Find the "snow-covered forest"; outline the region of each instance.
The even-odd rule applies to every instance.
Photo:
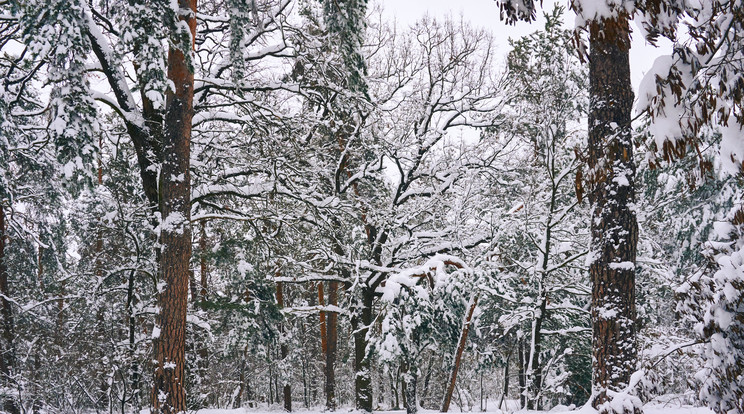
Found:
[[[553,4],[524,0],[483,0],[480,6],[510,25],[532,21],[531,34],[521,37],[471,24],[465,17],[422,17],[412,25],[392,21],[377,2],[351,0],[0,0],[0,413],[176,413],[200,410],[293,411],[567,411],[622,414],[650,412],[744,413],[744,0],[558,0]],[[649,70],[637,88],[630,81],[631,34],[651,44]]]

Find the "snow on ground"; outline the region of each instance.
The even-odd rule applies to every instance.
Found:
[[[712,414],[713,412],[707,408],[703,407],[695,407],[687,405],[681,405],[673,403],[652,403],[644,406],[644,414]],[[278,407],[275,409],[254,409],[250,408],[230,409],[206,409],[200,410],[195,414],[277,414],[285,411]],[[584,414],[597,413],[595,411],[586,407],[573,410],[563,406],[558,406],[548,411],[521,411],[513,410],[503,411],[496,409],[484,411],[487,414],[498,414],[517,413],[521,414],[542,413],[574,412]],[[302,409],[294,411],[299,414],[326,414],[329,412],[322,410],[307,410]],[[405,410],[384,410],[382,411],[375,411],[375,414],[405,414]],[[356,410],[345,409],[341,408],[335,412],[339,414],[359,414]],[[420,409],[419,414],[438,414],[439,410],[432,410]],[[462,411],[453,408],[449,413],[457,414]],[[474,414],[482,412],[476,408],[471,412]]]

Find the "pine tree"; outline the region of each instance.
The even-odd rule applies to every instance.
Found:
[[[366,18],[367,0],[346,0],[340,1],[322,0],[325,24],[331,41],[339,45],[334,51],[342,58],[345,68],[341,81],[351,94],[367,95],[366,66],[361,49],[366,29]],[[372,322],[372,294],[370,286],[362,286],[361,294],[357,301],[351,321],[355,345],[354,368],[356,372],[355,381],[355,399],[357,408],[371,413],[373,407],[370,355],[367,345],[368,329]],[[350,177],[354,167],[348,154],[353,136],[359,127],[359,119],[364,117],[362,110],[344,110],[337,106],[336,111],[340,127],[333,134],[338,143],[341,154],[337,176],[341,175],[343,179]],[[326,390],[331,408],[335,408],[334,394],[335,380],[333,376],[337,338],[337,315],[329,312],[326,316],[327,327],[326,370],[327,381]],[[329,284],[329,305],[337,297],[338,283],[332,280]],[[375,243],[373,229],[365,222],[366,232],[370,243]],[[349,270],[341,269],[341,278],[349,279]],[[344,254],[344,248],[340,245],[335,248],[337,254]],[[359,192],[357,184],[352,184],[355,192]],[[339,226],[337,230],[342,232],[349,230]],[[366,222],[366,214],[362,211],[362,220]]]
[[[627,412],[640,411],[640,402],[632,398],[627,402],[612,404],[613,398],[625,399],[632,375],[637,368],[635,290],[635,268],[638,232],[633,204],[635,200],[635,170],[631,124],[633,97],[630,81],[629,52],[630,42],[627,10],[618,5],[602,3],[599,7],[588,7],[580,1],[572,2],[572,7],[582,19],[579,23],[589,32],[589,70],[590,86],[588,171],[586,177],[588,198],[592,207],[591,220],[592,241],[589,260],[592,285],[593,362],[593,405],[602,412]],[[532,20],[531,1],[524,7],[519,3],[504,1],[502,6],[511,20],[519,19]]]
[[[631,376],[637,368],[635,284],[635,272],[638,231],[633,204],[635,200],[635,170],[631,124],[631,113],[633,98],[630,81],[628,16],[620,11],[616,17],[596,17],[589,25],[589,43],[590,109],[589,114],[588,197],[592,207],[591,221],[592,241],[590,256],[590,272],[592,283],[593,358],[595,390],[593,405],[602,412],[617,412],[617,404],[611,404],[630,384]],[[632,409],[623,407],[624,412],[641,411],[637,405]]]
[[[159,331],[155,341],[155,358],[157,362],[152,399],[153,411],[168,414],[186,412],[185,377],[186,318],[188,298],[188,286],[191,273],[190,265],[192,248],[191,237],[191,194],[190,149],[193,109],[194,85],[193,51],[196,34],[196,0],[179,0],[180,21],[188,27],[188,31],[176,32],[176,39],[168,54],[168,78],[175,86],[167,91],[165,111],[165,129],[163,145],[163,161],[160,179],[160,210],[162,217],[160,225],[160,242],[162,249],[160,266],[162,274],[160,281],[163,285],[160,289],[158,301],[159,313],[155,329]]]

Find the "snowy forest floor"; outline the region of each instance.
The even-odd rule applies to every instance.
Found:
[[[649,403],[644,406],[644,414],[712,414],[711,410],[705,407],[697,407],[681,404],[677,402],[669,402],[665,403]],[[280,412],[286,412],[279,407],[272,409],[263,408],[254,408],[224,409],[203,409],[196,412],[196,414],[276,414]],[[548,411],[518,410],[518,404],[514,404],[513,410],[510,403],[508,410],[489,409],[482,412],[488,414],[504,414],[517,412],[525,414],[534,413],[580,412],[588,414],[596,411],[579,407],[574,410],[564,406],[558,406]],[[294,411],[300,414],[322,414],[328,412],[321,410],[308,410],[303,409]],[[376,414],[405,414],[405,410],[384,410],[373,412]],[[439,410],[420,409],[418,414],[431,414],[440,413]],[[336,411],[338,414],[356,413],[358,411],[342,408]],[[456,408],[449,411],[454,414],[462,412]],[[471,413],[480,413],[481,411],[476,408]],[[145,410],[140,414],[146,414]]]

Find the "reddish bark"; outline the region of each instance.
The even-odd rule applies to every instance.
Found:
[[[187,57],[181,49],[171,46],[168,56],[168,77],[173,83],[174,89],[167,92],[166,103],[165,130],[163,144],[163,159],[160,181],[160,209],[162,216],[160,243],[162,247],[160,267],[162,287],[158,298],[159,312],[157,324],[160,331],[155,340],[156,365],[152,400],[153,412],[170,414],[186,412],[186,403],[184,383],[186,318],[190,272],[189,265],[192,253],[190,217],[190,175],[189,171],[191,128],[193,113],[194,74],[187,63]],[[193,50],[196,27],[196,0],[179,0],[179,19],[187,24],[190,30]]]
[[[335,385],[335,368],[337,352],[337,341],[338,337],[337,332],[338,320],[338,316],[337,312],[327,312],[326,319],[326,353],[325,376],[326,408],[331,411],[336,410]],[[332,281],[329,284],[328,306],[338,306],[338,282]]]

